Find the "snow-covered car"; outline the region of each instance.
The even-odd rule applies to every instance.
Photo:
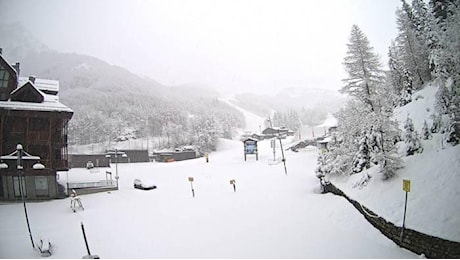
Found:
[[[137,179],[134,179],[133,184],[134,184],[134,188],[144,190],[150,190],[158,188],[154,185],[147,185],[143,184],[141,180]]]
[[[86,164],[86,168],[89,169],[95,168],[94,167],[94,165],[92,161],[88,161]]]

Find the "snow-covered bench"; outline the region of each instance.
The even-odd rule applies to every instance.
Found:
[[[51,244],[49,240],[50,239],[45,238],[41,238],[37,246],[40,252],[42,257],[48,257],[52,255],[51,248]]]

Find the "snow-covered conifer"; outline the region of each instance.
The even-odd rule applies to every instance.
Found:
[[[402,9],[398,9],[396,13],[397,15],[397,21],[399,33],[396,39],[397,45],[400,46],[401,52],[400,50],[401,57],[407,69],[414,77],[414,85],[415,89],[421,89],[423,85],[431,79],[429,56],[429,50],[425,38],[421,36],[423,32],[420,26],[427,26],[416,20],[419,19],[426,19],[416,16],[418,15],[407,2],[403,0],[403,4]]]
[[[411,102],[412,101],[413,87],[412,82],[413,82],[411,73],[408,70],[404,69],[403,76],[403,80],[402,78],[403,83],[403,87],[401,92],[400,101],[400,106],[403,106]]]
[[[445,84],[441,83],[435,95],[436,99],[435,109],[441,114],[447,114],[450,106],[451,104],[451,94],[449,90],[447,88]]]
[[[347,44],[348,48],[347,54],[344,60],[345,69],[348,74],[347,78],[342,81],[346,84],[342,87],[341,92],[356,98],[365,104],[368,105],[371,111],[375,111],[379,108],[376,105],[376,92],[380,85],[382,85],[384,79],[378,55],[375,54],[367,38],[357,25],[353,25],[352,27],[349,44]]]
[[[366,169],[370,168],[370,151],[368,143],[368,138],[366,132],[367,131],[362,131],[359,142],[359,147],[352,164],[352,169],[353,173],[358,173]]]
[[[437,114],[432,114],[430,117],[430,119],[431,117],[433,122],[430,131],[431,129],[431,133],[438,133],[440,131],[441,127],[441,116]]]
[[[424,140],[427,140],[431,138],[432,136],[430,130],[428,126],[428,124],[425,119],[424,124],[422,128],[422,136]]]
[[[423,150],[418,134],[414,127],[412,120],[408,116],[407,118],[404,126],[405,130],[404,140],[406,145],[406,154],[407,156],[412,155],[417,152],[421,153]]]

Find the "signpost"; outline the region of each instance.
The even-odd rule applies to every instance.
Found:
[[[244,147],[244,156],[245,162],[247,159],[247,154],[255,154],[256,156],[256,160],[258,160],[258,149],[257,145],[258,139],[248,138],[244,140],[243,139]]]
[[[281,151],[282,157],[282,161],[284,165],[284,170],[286,175],[287,175],[286,160],[284,156],[284,153],[282,143],[281,137],[279,132],[279,128],[278,130],[277,136],[278,140],[279,138]],[[269,116],[268,120],[270,124],[270,126],[273,130],[273,126],[270,118]],[[274,155],[275,157],[275,154]]]
[[[407,206],[407,202],[408,194],[410,191],[410,184],[411,184],[410,180],[403,179],[403,191],[405,191],[405,203],[404,210],[403,221],[402,228],[400,236],[400,242],[402,242],[405,226],[405,222]]]
[[[83,222],[81,222],[81,227],[85,243],[87,251],[88,254],[82,257],[84,259],[99,259],[101,258],[97,255],[92,255],[90,251],[86,235],[84,227]]]
[[[231,181],[230,179],[230,184],[233,185],[234,192],[236,192],[236,182],[233,178]]]
[[[194,178],[192,177],[188,177],[188,179],[191,185],[192,196],[195,197],[195,192],[194,191],[193,184]]]

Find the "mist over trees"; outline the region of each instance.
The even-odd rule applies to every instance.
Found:
[[[232,138],[234,128],[244,126],[244,118],[243,114],[212,96],[196,96],[192,95],[182,96],[173,93],[163,97],[158,97],[154,94],[146,92],[138,92],[120,91],[113,93],[101,93],[91,101],[85,100],[83,104],[76,104],[69,99],[67,104],[76,110],[74,116],[69,125],[69,133],[70,141],[74,144],[84,144],[122,141],[135,138],[155,138],[159,141],[154,142],[155,149],[176,148],[186,145],[195,145],[200,151],[210,151],[215,149],[217,138]],[[192,91],[192,89],[182,89],[178,92]],[[70,95],[74,95],[78,92],[72,91]]]
[[[338,130],[329,146],[329,152],[319,155],[317,173],[319,177],[328,174],[341,174],[348,175],[357,173],[374,166],[378,166],[380,177],[385,180],[390,178],[403,166],[401,158],[396,151],[396,143],[404,139],[406,150],[406,157],[423,151],[419,138],[429,139],[432,133],[440,133],[444,135],[445,142],[451,145],[457,145],[460,141],[460,15],[459,2],[454,0],[431,0],[427,6],[423,0],[413,0],[411,4],[403,0],[401,8],[397,10],[398,35],[389,48],[389,71],[383,71],[378,57],[374,52],[366,36],[356,24],[352,26],[347,53],[343,63],[348,76],[343,80],[344,84],[341,90],[352,98],[335,116],[338,120]],[[404,106],[412,102],[414,92],[424,88],[428,84],[433,84],[439,88],[436,97],[436,110],[425,122],[423,129],[414,129],[411,119],[407,118],[404,129],[398,129],[398,122],[391,119],[393,109],[399,106]],[[371,176],[364,176],[362,182],[363,186]]]
[[[54,79],[60,82],[59,101],[74,110],[74,114],[69,123],[69,145],[81,145],[97,143],[113,144],[118,141],[136,138],[155,138],[153,149],[174,148],[186,145],[195,145],[201,151],[210,151],[214,149],[218,137],[231,138],[235,127],[244,127],[244,117],[242,113],[217,99],[219,94],[212,90],[198,86],[178,86],[172,87],[164,86],[151,79],[140,77],[123,68],[111,65],[94,57],[72,53],[62,53],[50,49],[35,39],[31,40],[30,35],[19,23],[8,26],[4,25],[0,27],[0,32],[9,36],[2,46],[6,57],[10,60],[19,60],[21,64],[21,76],[33,75],[39,78]]]

